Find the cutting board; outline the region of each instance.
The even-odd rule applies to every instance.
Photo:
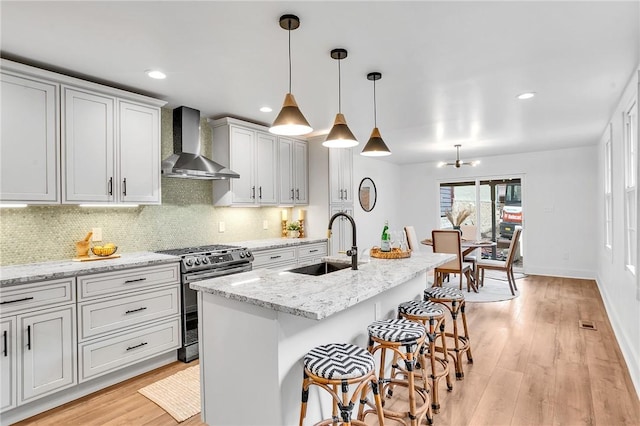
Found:
[[[110,259],[116,258],[120,258],[122,256],[119,254],[113,254],[109,256],[92,256],[73,258],[72,261],[79,262],[92,261]]]

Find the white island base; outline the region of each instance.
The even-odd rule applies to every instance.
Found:
[[[198,291],[202,408],[202,420],[211,426],[252,425],[298,425],[304,355],[314,346],[335,342],[351,343],[367,347],[367,326],[376,319],[395,318],[398,303],[421,298],[426,282],[426,270],[402,283],[322,319],[311,319],[231,299],[204,291]],[[331,402],[324,391],[312,385],[305,424],[313,424],[321,419],[331,417]],[[443,258],[436,263],[445,263]],[[357,406],[353,412],[357,416]]]

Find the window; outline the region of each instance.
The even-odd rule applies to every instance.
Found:
[[[624,114],[623,130],[624,134],[624,163],[625,167],[624,192],[625,220],[625,264],[630,271],[635,275],[637,264],[637,248],[638,244],[637,223],[637,174],[636,164],[638,160],[638,147],[637,134],[638,130],[637,111],[637,100],[634,100]]]
[[[604,205],[605,209],[604,214],[605,222],[604,239],[605,247],[610,250],[612,249],[612,243],[613,223],[612,216],[613,212],[612,203],[612,141],[612,126],[610,123],[604,135],[605,144],[604,142],[604,162]]]

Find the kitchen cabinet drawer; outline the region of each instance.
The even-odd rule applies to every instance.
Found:
[[[80,372],[79,382],[84,382],[88,380],[166,352],[179,348],[181,343],[180,336],[180,318],[176,318],[151,326],[136,329],[109,338],[90,341],[79,344]]]
[[[261,267],[269,268],[273,265],[282,263],[291,262],[295,266],[297,259],[295,246],[290,248],[278,249],[253,252],[254,259],[253,264],[253,269]]]
[[[298,247],[298,259],[301,260],[311,257],[315,258],[325,256],[327,255],[327,243],[321,243],[319,244],[311,244]]]
[[[79,289],[79,293],[78,300],[82,301],[90,298],[115,294],[119,292],[123,293],[133,291],[143,290],[149,287],[167,284],[176,284],[180,282],[179,271],[179,263],[161,265],[95,274],[78,277]]]
[[[74,302],[75,298],[75,278],[65,278],[63,279],[53,280],[2,288],[0,291],[0,308],[3,315],[19,311],[31,310],[48,305],[63,303]]]
[[[113,298],[103,301],[85,302],[79,304],[80,319],[79,330],[80,335],[79,339],[83,340],[104,333],[117,331],[127,327],[134,326],[145,322],[179,314],[180,310],[179,303],[179,286],[171,287],[162,290],[133,295],[128,297]]]

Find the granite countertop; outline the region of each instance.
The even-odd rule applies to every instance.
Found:
[[[233,242],[229,244],[245,247],[253,251],[257,251],[297,246],[316,243],[327,242],[327,238],[270,238],[272,239],[253,240]]]
[[[81,262],[77,262],[69,260],[57,261],[7,266],[0,268],[0,287],[16,285],[45,280],[56,279],[94,273],[98,273],[130,268],[156,265],[175,262],[179,261],[180,257],[150,252],[136,252],[132,253],[123,253],[120,258],[116,258]]]
[[[357,272],[348,268],[320,276],[310,276],[301,274],[260,269],[192,283],[191,288],[246,303],[315,320],[320,320],[392,288],[402,284],[454,258],[454,255],[423,252],[414,252],[410,258],[388,260],[371,258],[361,263]],[[344,256],[324,258],[331,261],[350,262],[350,258]]]

